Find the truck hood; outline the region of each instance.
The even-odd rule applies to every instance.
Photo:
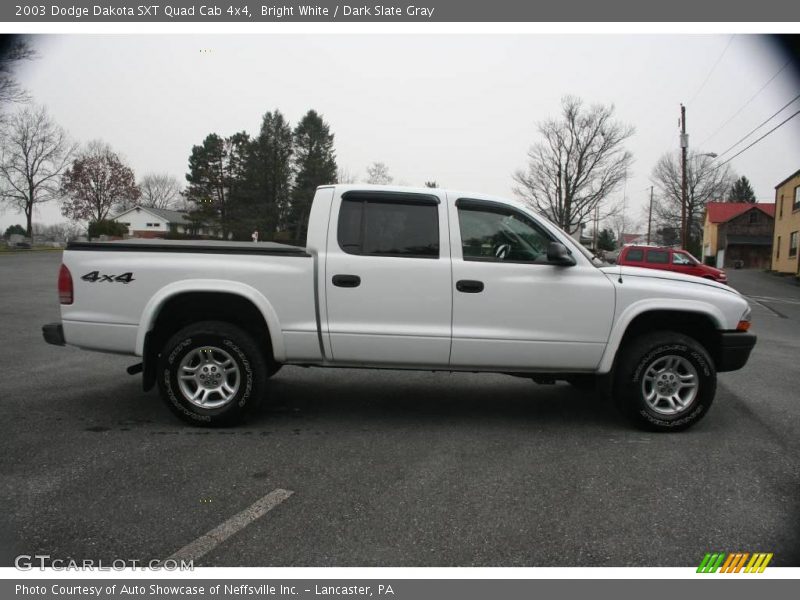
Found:
[[[727,291],[737,295],[741,295],[739,292],[727,285],[711,280],[691,275],[687,275],[670,271],[620,265],[612,265],[614,266],[601,267],[600,270],[610,276],[615,277],[621,276],[623,280],[627,277],[638,277],[652,279],[658,279],[667,281],[677,281],[691,283],[715,288]]]

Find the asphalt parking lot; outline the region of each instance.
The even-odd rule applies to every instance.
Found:
[[[721,375],[717,399],[709,415],[693,429],[679,434],[651,434],[632,429],[608,404],[566,385],[538,386],[527,380],[497,375],[285,368],[271,381],[272,401],[242,428],[209,431],[186,426],[161,404],[156,392],[142,393],[139,378],[124,373],[137,360],[45,345],[39,327],[58,318],[56,281],[60,252],[0,254],[0,368],[3,383],[0,488],[3,566],[22,553],[67,558],[147,560],[167,557],[279,488],[294,494],[195,561],[196,565],[231,566],[693,566],[709,551],[774,552],[773,565],[800,566],[800,366],[800,287],[759,271],[730,271],[731,284],[753,298],[754,328],[760,339],[745,370]]]

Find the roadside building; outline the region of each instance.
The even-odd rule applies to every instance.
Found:
[[[800,169],[776,186],[776,199],[777,209],[775,217],[773,244],[774,248],[772,256],[772,270],[784,273],[791,273],[800,274],[800,264],[798,260],[798,237],[800,233]]]
[[[719,268],[727,268],[739,266],[746,268],[769,268],[771,261],[772,235],[774,225],[775,203],[715,202],[710,202],[706,205],[703,232],[703,261]]]
[[[127,226],[130,236],[140,238],[165,238],[168,233],[187,234],[192,232],[192,223],[186,212],[164,209],[136,206],[112,218],[115,221]],[[196,231],[197,235],[203,235],[207,233],[202,228]]]
[[[622,233],[622,234],[619,246],[630,245],[648,245],[647,234],[645,233]]]

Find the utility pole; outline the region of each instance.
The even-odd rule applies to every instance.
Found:
[[[598,251],[598,238],[599,216],[599,206],[596,204],[594,212],[594,232],[593,239],[594,253],[596,254]]]
[[[688,136],[686,133],[686,107],[681,103],[681,134],[680,138],[681,154],[681,185],[682,189],[681,208],[681,248],[686,250],[687,240],[687,217],[686,213],[688,200],[687,195],[687,164]]]
[[[648,246],[651,241],[651,225],[652,217],[653,195],[653,187],[651,184],[650,191],[650,198],[648,218],[647,242]]]

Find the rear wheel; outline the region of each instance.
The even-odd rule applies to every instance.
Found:
[[[205,321],[190,325],[179,331],[167,341],[159,359],[158,382],[161,397],[180,418],[192,424],[202,426],[226,426],[239,422],[254,408],[258,405],[265,390],[268,370],[264,355],[250,336],[238,327],[225,322]]]
[[[716,372],[713,362],[704,347],[692,338],[676,332],[661,331],[643,335],[631,341],[622,351],[615,375],[614,396],[620,410],[635,421],[639,426],[656,431],[676,431],[688,428],[704,416],[712,404],[716,389]]]

